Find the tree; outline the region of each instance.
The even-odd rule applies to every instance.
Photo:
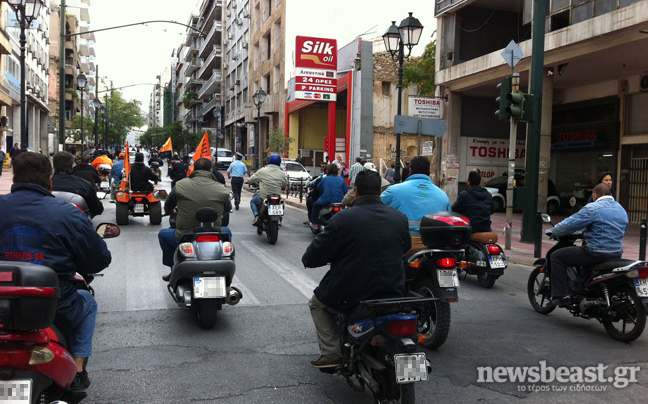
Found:
[[[83,120],[84,144],[94,143],[94,120],[86,115],[84,115]],[[79,113],[78,115],[74,115],[72,124],[70,134],[75,141],[80,141],[82,136],[81,131],[81,116]]]
[[[282,156],[288,153],[290,147],[290,143],[294,142],[294,138],[287,137],[283,130],[276,129],[271,129],[269,133],[268,140],[268,144],[267,153],[276,153]]]
[[[108,129],[105,137],[108,143],[116,143],[120,144],[124,143],[128,133],[135,128],[142,126],[143,122],[143,118],[140,112],[141,103],[137,100],[126,101],[122,97],[121,93],[117,90],[113,90],[107,99],[102,100],[107,111],[108,119]],[[102,123],[98,122],[99,126],[99,130],[103,134],[99,137],[102,143],[104,138],[103,133],[105,129]],[[94,124],[91,125],[94,129]]]
[[[436,39],[426,45],[423,55],[414,63],[409,63],[405,65],[403,75],[403,83],[405,87],[412,85],[417,87],[419,95],[434,95],[435,87],[434,74],[435,76],[435,67]]]

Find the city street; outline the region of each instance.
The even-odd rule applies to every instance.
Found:
[[[93,356],[88,365],[92,383],[86,403],[258,403],[369,403],[374,401],[369,392],[355,393],[342,377],[326,375],[311,367],[308,362],[318,357],[318,346],[307,302],[327,268],[303,269],[301,256],[314,236],[302,223],[306,218],[305,211],[288,205],[276,245],[269,245],[264,235],[256,235],[249,206],[251,194],[244,192],[240,211],[232,212],[230,224],[236,249],[237,272],[233,283],[243,291],[243,299],[238,306],[224,306],[212,331],[200,329],[194,311],[178,307],[172,300],[161,277],[167,270],[162,264],[156,232],[169,223],[165,217],[162,226],[151,226],[147,218],[131,218],[118,239],[106,240],[113,255],[113,262],[93,284],[99,306]],[[482,289],[473,276],[462,281],[458,303],[452,305],[452,326],[446,344],[436,351],[426,351],[433,368],[430,379],[417,385],[417,402],[467,403],[472,402],[505,403],[577,403],[640,402],[648,395],[648,334],[629,344],[614,341],[599,323],[573,317],[564,310],[557,310],[549,316],[540,315],[531,308],[526,295],[526,282],[532,267],[511,265],[491,290]],[[617,389],[610,383],[571,383],[536,384],[535,389],[565,388],[563,392],[529,392],[528,383],[478,382],[478,366],[538,366],[540,361],[553,368],[565,367],[609,366],[604,375],[613,377],[616,366],[639,366],[638,381]],[[105,214],[92,220],[96,224],[103,221],[115,222],[115,206],[105,198]],[[605,392],[578,392],[579,386],[605,388]],[[171,189],[167,177],[158,188]]]

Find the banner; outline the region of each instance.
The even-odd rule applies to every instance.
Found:
[[[170,136],[163,146],[159,151],[159,153],[161,153],[167,151],[172,151],[172,143],[171,138]]]
[[[208,134],[206,131],[193,156],[193,161],[191,166],[188,171],[187,176],[190,176],[193,171],[193,165],[198,159],[202,158],[206,158],[212,160],[211,152],[209,142]]]
[[[124,161],[123,176],[120,189],[121,191],[125,191],[130,179],[130,173],[131,169],[130,164],[130,159],[129,154],[130,152],[128,140],[126,143]]]

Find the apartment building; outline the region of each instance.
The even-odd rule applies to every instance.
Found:
[[[648,0],[547,0],[542,102],[542,150],[525,150],[526,124],[520,124],[518,130],[516,168],[524,168],[524,154],[540,153],[539,208],[544,209],[542,201],[549,179],[555,184],[563,207],[568,207],[572,196],[578,205],[585,203],[600,174],[612,171],[617,198],[628,211],[632,222],[638,222],[648,209],[648,186],[641,180],[648,172],[648,122],[645,117],[648,106],[648,36],[639,30],[648,26]],[[507,170],[509,125],[495,117],[497,91],[496,86],[512,70],[501,55],[511,39],[515,41],[524,55],[514,70],[520,74],[521,90],[528,92],[532,50],[531,35],[533,16],[533,0],[519,0],[495,3],[487,0],[437,0],[435,9],[439,36],[436,54],[438,95],[446,96],[445,109],[448,132],[444,138],[441,158],[445,167],[458,157],[460,181],[476,166],[488,176],[498,176]],[[457,180],[442,184],[452,199],[457,195]]]
[[[0,5],[0,72],[4,73],[0,75],[0,116],[7,116],[8,110],[13,104],[9,82],[5,73],[5,68],[7,56],[12,54],[12,48],[11,41],[6,29],[7,13],[9,9],[5,2]],[[13,134],[7,118],[7,124],[0,124],[0,146],[6,153],[13,145]]]

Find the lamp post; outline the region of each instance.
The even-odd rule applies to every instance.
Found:
[[[419,20],[414,17],[412,12],[409,12],[409,16],[401,22],[397,28],[394,21],[383,36],[383,39],[387,50],[391,55],[393,61],[398,60],[399,67],[398,70],[398,92],[397,115],[401,115],[402,103],[402,83],[404,58],[410,56],[412,48],[418,44],[423,28]],[[394,182],[399,183],[401,179],[401,133],[396,132],[396,150]],[[408,48],[406,57],[404,53],[404,47]]]
[[[27,117],[26,92],[26,69],[25,62],[26,40],[25,30],[38,16],[43,0],[8,0],[8,2],[17,14],[17,18],[19,22],[20,32],[19,42],[20,46],[20,61],[21,79],[20,100],[21,106],[20,117],[21,139],[21,152],[26,152],[28,139],[27,134]]]
[[[95,125],[94,126],[94,135],[95,149],[98,149],[98,134],[99,128],[98,115],[99,109],[102,107],[101,102],[97,96],[95,94],[94,105],[94,109],[95,113],[94,118]],[[104,149],[106,148],[104,144]]]
[[[84,99],[83,92],[85,88],[87,81],[86,77],[82,72],[77,78],[78,83],[78,87],[81,91],[81,155],[83,155],[84,149],[84,109],[83,111],[84,105]]]
[[[255,152],[256,156],[255,163],[255,170],[258,170],[260,163],[260,117],[260,113],[261,107],[265,100],[267,93],[261,88],[253,94],[253,100],[254,104],[257,108],[257,132],[255,142]]]
[[[107,140],[107,124],[106,109],[103,105],[100,107],[102,119],[104,122],[104,127],[103,138],[104,148],[106,148]]]

